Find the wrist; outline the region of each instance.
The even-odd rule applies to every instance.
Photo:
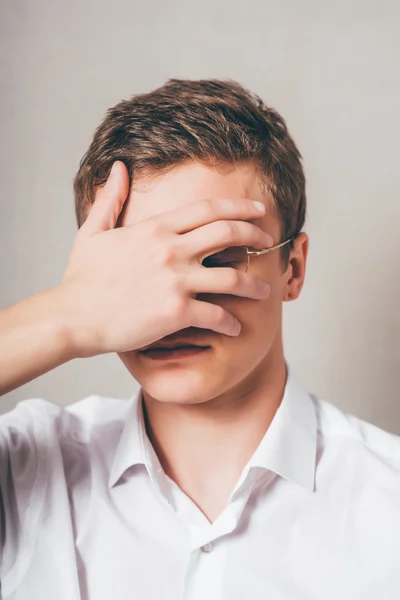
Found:
[[[101,353],[95,349],[96,344],[90,332],[90,325],[82,314],[82,309],[77,301],[76,294],[72,291],[67,283],[62,283],[51,291],[54,293],[53,305],[55,308],[53,315],[53,328],[63,352],[70,360],[76,358],[86,358],[94,356]]]
[[[79,345],[79,341],[77,333],[77,321],[74,315],[71,304],[61,285],[46,291],[46,302],[48,305],[48,312],[47,327],[57,349],[57,352],[63,363],[76,358],[80,358],[83,354],[82,350]]]

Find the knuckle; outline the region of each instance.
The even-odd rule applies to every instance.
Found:
[[[144,227],[146,228],[146,236],[152,238],[154,237],[156,240],[161,234],[161,230],[162,230],[160,222],[156,219],[152,218],[148,218],[144,223]]]
[[[172,275],[172,277],[171,288],[174,294],[175,295],[180,298],[183,298],[183,295],[186,290],[186,286],[185,285],[186,281],[184,275],[176,271],[174,271]]]
[[[220,237],[222,242],[225,243],[225,242],[229,244],[229,242],[233,239],[235,232],[235,228],[232,223],[231,223],[227,221],[222,221],[219,226],[220,228]]]
[[[213,219],[214,219],[218,216],[218,212],[216,204],[212,199],[207,198],[203,201],[204,205],[204,209],[206,214],[208,218]]]
[[[176,262],[178,254],[177,248],[173,245],[158,244],[157,247],[159,260],[162,265],[166,267],[172,267]]]
[[[148,232],[151,237],[158,238],[158,237],[161,233],[161,226],[159,222],[154,219],[149,219],[148,224],[149,231]]]

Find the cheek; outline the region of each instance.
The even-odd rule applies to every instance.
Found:
[[[274,337],[277,326],[280,322],[281,306],[279,293],[271,293],[268,299],[255,301],[249,300],[240,301],[233,305],[231,312],[239,320],[242,325],[241,334],[255,338],[261,337],[266,338]]]

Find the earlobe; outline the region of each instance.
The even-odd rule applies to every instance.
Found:
[[[283,302],[287,302],[291,300],[292,298],[291,285],[293,285],[293,270],[292,266],[291,261],[289,261],[288,268],[285,275],[285,280],[284,284],[282,300]]]
[[[284,293],[283,301],[292,301],[298,298],[301,292],[303,286],[305,274],[305,269],[308,251],[308,236],[303,232],[299,234],[295,242],[294,248],[292,249],[287,272],[287,276]]]
[[[294,299],[293,295],[288,286],[287,285],[282,299],[283,302],[289,302]]]

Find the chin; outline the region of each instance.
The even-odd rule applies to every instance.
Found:
[[[218,390],[221,386],[221,382],[213,381],[207,373],[194,370],[184,370],[180,370],[159,372],[148,374],[139,382],[145,392],[155,399],[160,402],[179,404],[199,404],[205,402],[218,395]]]
[[[227,377],[221,364],[217,369],[214,362],[214,369],[210,368],[210,364],[206,365],[194,364],[174,363],[159,365],[154,364],[144,365],[130,354],[119,355],[125,366],[146,393],[157,401],[179,404],[199,404],[207,401],[217,396],[231,387],[231,377]]]

